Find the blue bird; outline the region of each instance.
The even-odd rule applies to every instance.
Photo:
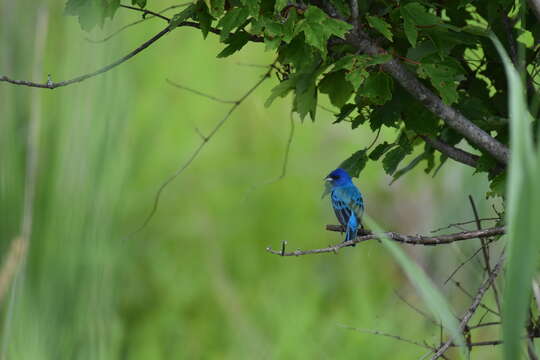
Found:
[[[358,189],[354,184],[350,175],[343,168],[338,168],[330,173],[325,179],[327,182],[327,192],[330,192],[331,203],[336,216],[341,225],[346,228],[346,235],[344,241],[349,241],[355,239],[359,228],[364,228],[361,222],[364,211],[364,203],[362,195]]]

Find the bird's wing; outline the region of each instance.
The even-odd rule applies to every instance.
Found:
[[[352,213],[351,209],[346,201],[344,201],[338,192],[333,191],[331,194],[332,206],[336,216],[341,225],[347,226],[350,217]]]
[[[342,194],[342,198],[346,203],[347,205],[356,216],[360,221],[364,211],[364,205],[363,198],[361,194],[357,188],[353,185],[343,188]]]

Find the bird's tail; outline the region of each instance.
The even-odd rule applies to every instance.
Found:
[[[349,226],[348,226],[346,231],[346,235],[344,241],[345,242],[347,242],[356,239],[358,231],[358,229],[357,228],[353,228]],[[350,245],[354,247],[357,244],[354,244]]]

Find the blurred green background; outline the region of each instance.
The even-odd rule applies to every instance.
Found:
[[[216,58],[222,47],[211,34],[205,42],[197,29],[182,28],[172,32],[133,59],[104,75],[54,91],[0,84],[0,250],[4,267],[13,241],[20,235],[25,209],[28,149],[34,147],[37,155],[36,196],[29,206],[32,222],[28,259],[11,280],[6,294],[1,293],[1,353],[3,359],[335,359],[419,358],[429,350],[389,338],[354,331],[343,326],[381,331],[435,344],[439,342],[439,329],[398,298],[397,293],[422,310],[424,306],[388,252],[374,241],[330,255],[282,258],[268,254],[265,247],[278,248],[285,239],[290,249],[320,248],[341,241],[341,235],[324,231],[325,224],[336,223],[327,198],[320,200],[323,177],[356,150],[366,147],[375,136],[366,126],[352,130],[345,122],[332,126],[333,116],[319,108],[316,122],[295,120],[295,129],[285,177],[276,182],[267,181],[279,177],[290,129],[289,111],[291,99],[278,100],[268,109],[263,105],[277,79],[268,80],[239,107],[190,167],[165,189],[158,210],[148,226],[131,238],[124,237],[140,227],[151,209],[158,187],[187,160],[201,141],[196,129],[207,135],[230,107],[170,86],[165,79],[226,99],[239,99],[265,71],[245,64],[270,64],[273,58],[263,45],[253,44],[226,60]],[[0,75],[45,82],[49,73],[56,82],[98,69],[134,49],[165,26],[154,18],[127,30],[106,42],[94,44],[84,38],[100,39],[141,15],[121,8],[111,23],[89,34],[82,32],[75,18],[63,15],[63,1],[0,0],[2,50],[0,54]],[[417,169],[391,185],[378,163],[370,163],[356,182],[365,195],[368,213],[387,229],[405,233],[425,233],[448,224],[473,219],[466,195],[473,194],[483,216],[493,216],[491,202],[485,201],[486,179],[459,165],[448,163],[434,179]],[[405,248],[448,296],[459,316],[468,301],[450,284],[442,287],[442,282],[479,244],[470,243],[433,248]],[[479,262],[472,262],[456,276],[473,292],[479,283]],[[483,359],[497,358],[492,347],[473,350]],[[158,10],[174,4],[164,0],[151,0],[149,8]],[[474,341],[498,338],[499,334],[477,331]],[[396,137],[390,130],[379,139]]]

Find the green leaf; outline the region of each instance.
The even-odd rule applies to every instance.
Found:
[[[279,12],[287,5],[289,1],[287,0],[276,0],[275,2],[275,6],[274,8],[275,12]],[[251,0],[247,0],[245,1],[249,1]]]
[[[504,172],[494,177],[490,184],[490,190],[486,195],[487,198],[494,197],[500,197],[504,198],[506,193],[507,181],[507,176]]]
[[[442,19],[435,15],[430,13],[426,10],[424,6],[417,2],[411,2],[400,8],[400,11],[404,19],[408,19],[416,25],[426,27],[437,25],[442,23]]]
[[[430,60],[426,60],[421,66],[421,70],[430,78],[432,84],[438,91],[445,103],[449,105],[457,101],[459,96],[457,90],[457,85],[456,81],[459,75],[463,74],[463,70],[455,60],[451,58],[447,58],[442,61],[433,62],[434,58],[430,58]]]
[[[281,97],[282,98],[286,96],[289,92],[295,88],[296,84],[296,83],[295,79],[288,79],[283,81],[272,89],[270,97],[266,100],[265,105],[265,107],[269,107],[277,97]]]
[[[232,30],[242,25],[249,15],[249,11],[247,7],[237,7],[230,10],[222,17],[218,24],[221,30],[220,38],[222,42],[226,40]]]
[[[219,58],[227,57],[239,50],[249,41],[250,34],[243,32],[238,32],[230,35],[226,42],[229,45],[216,56]]]
[[[307,43],[321,51],[321,54],[325,55],[327,51],[326,47],[328,39],[333,35],[343,38],[346,32],[351,29],[350,25],[342,21],[330,18],[320,9],[318,7],[310,5],[304,13],[304,19],[298,22],[295,32],[303,32]]]
[[[173,29],[177,27],[183,22],[188,19],[192,17],[196,14],[196,5],[192,4],[179,13],[175,14],[172,18],[169,24],[169,29]]]
[[[383,167],[385,171],[388,175],[392,175],[395,171],[400,162],[410,153],[410,150],[404,148],[400,146],[400,147],[395,148],[388,152],[385,156],[382,162],[383,163]]]
[[[371,16],[366,16],[368,22],[371,27],[375,29],[390,41],[392,42],[393,40],[393,35],[391,31],[391,25],[388,23],[383,19],[379,17]]]
[[[417,38],[418,36],[418,32],[414,24],[415,23],[410,20],[406,19],[404,21],[404,31],[406,36],[408,40],[411,44],[413,48],[416,47]]]
[[[142,8],[144,8],[146,6],[147,0],[131,0],[132,5],[137,5]]]
[[[401,7],[400,8],[400,12],[403,18],[404,22],[404,31],[407,38],[413,47],[415,47],[417,42],[418,32],[416,26],[432,26],[440,23],[443,21],[440,18],[432,14],[428,13],[422,5],[416,2],[413,2]]]
[[[240,0],[241,4],[246,7],[249,13],[249,15],[255,18],[259,18],[260,12],[260,0]]]
[[[391,184],[398,180],[401,177],[418,165],[422,160],[426,159],[428,154],[424,153],[422,153],[416,157],[408,164],[404,167],[398,170],[393,174],[393,178]]]
[[[354,89],[350,83],[345,80],[345,71],[343,70],[341,71],[328,73],[319,83],[319,89],[321,93],[328,94],[331,102],[335,107],[341,108],[349,99],[353,93]]]
[[[423,135],[436,134],[438,129],[439,120],[437,116],[436,116],[418,101],[410,97],[405,98],[408,105],[404,108],[404,110],[402,118],[407,129],[415,132],[415,133]]]
[[[218,17],[222,15],[224,11],[225,1],[226,0],[204,0],[205,5],[206,4],[210,14],[215,17]]]
[[[369,76],[364,82],[360,90],[361,96],[368,99],[371,103],[380,105],[384,104],[392,98],[392,93],[393,81],[390,76],[383,72],[372,72]]]
[[[364,168],[367,163],[368,159],[366,154],[366,150],[359,150],[351,155],[350,157],[342,162],[339,167],[345,170],[353,177],[358,177],[361,172]]]
[[[194,19],[198,20],[203,37],[206,38],[208,34],[214,19],[210,14],[207,7],[204,2],[198,1],[196,4],[195,14],[193,15]]]
[[[384,64],[392,59],[392,55],[388,54],[377,54],[369,59],[365,64],[366,67],[369,66]]]
[[[297,88],[294,104],[294,109],[299,115],[302,121],[307,114],[309,114],[313,122],[315,119],[316,110],[317,102],[317,89],[315,85],[311,85],[306,91],[299,92]]]
[[[102,2],[94,1],[72,0],[67,0],[65,7],[65,14],[68,15],[77,16],[81,28],[85,31],[91,31],[94,27],[98,25],[102,28],[106,18],[112,18],[114,15],[120,4],[120,0],[103,0]]]
[[[335,62],[333,65],[332,71],[338,71],[344,69],[350,70],[355,62],[355,58],[356,56],[352,54],[349,54],[344,56]]]
[[[315,57],[313,53],[313,48],[307,44],[306,45],[305,39],[303,34],[300,34],[293,39],[290,44],[280,47],[280,59],[284,63],[290,63],[297,69],[302,69],[306,67],[315,62]]]
[[[352,85],[354,89],[358,89],[368,76],[369,74],[367,71],[362,68],[359,68],[346,74],[346,80]]]
[[[346,118],[356,109],[356,105],[354,104],[346,104],[341,108],[340,113],[336,115],[336,120],[332,123],[334,124],[338,123],[342,121]]]
[[[391,143],[386,142],[386,141],[382,143],[377,145],[373,151],[369,154],[369,158],[372,160],[376,161],[389,150],[397,144]]]

